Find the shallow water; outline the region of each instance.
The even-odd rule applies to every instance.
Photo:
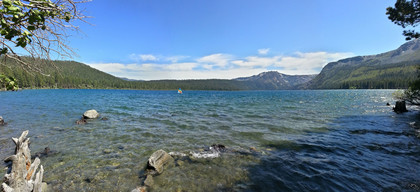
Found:
[[[153,191],[417,191],[420,186],[420,139],[416,137],[416,130],[408,124],[419,119],[418,114],[413,112],[397,115],[385,103],[394,103],[392,96],[393,90],[342,90],[320,91],[251,91],[229,92],[205,91],[186,91],[182,94],[172,91],[92,90],[26,90],[18,92],[0,92],[0,114],[10,124],[0,128],[0,158],[4,158],[13,153],[14,145],[10,138],[19,136],[22,131],[28,130],[33,154],[48,146],[57,153],[40,159],[45,170],[44,179],[54,191],[130,191],[141,184],[143,173],[148,157],[158,149],[183,153],[198,152],[213,144],[223,144],[230,150],[216,158],[200,159],[181,159],[154,179]],[[88,109],[96,109],[108,121],[94,120],[83,126],[73,123]],[[5,175],[3,168],[0,174]]]

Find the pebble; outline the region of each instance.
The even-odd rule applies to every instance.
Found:
[[[104,148],[103,153],[108,154],[112,152],[112,150],[110,149],[105,149]]]
[[[176,162],[178,166],[182,166],[186,163],[184,161],[180,160],[179,160]]]

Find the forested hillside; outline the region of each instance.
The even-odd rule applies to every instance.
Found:
[[[305,88],[312,89],[346,89],[350,88],[367,89],[385,89],[406,88],[418,77],[418,71],[417,69],[420,64],[420,40],[415,40],[406,43],[399,47],[398,49],[377,55],[365,56],[361,56],[340,60],[336,62],[331,62],[324,67],[319,75],[307,84]]]
[[[35,72],[29,72],[19,65],[16,65],[15,61],[8,59],[6,61],[3,57],[0,61],[0,73],[4,74],[8,76],[14,76],[21,88],[101,88],[122,87],[126,86],[124,81],[83,64],[72,61],[49,61],[38,59],[24,58],[32,67],[36,67],[41,70],[44,74],[42,74]]]
[[[44,74],[33,72],[29,72],[20,66],[15,64],[13,60],[5,60],[3,57],[0,61],[0,74],[15,77],[18,83],[21,88],[85,88],[108,89],[133,89],[156,90],[171,90],[180,88],[190,90],[243,90],[249,88],[242,82],[238,82],[230,80],[170,80],[148,81],[126,81],[103,72],[84,64],[72,61],[54,61],[50,62],[45,60],[26,58],[24,58],[31,66],[39,68]]]

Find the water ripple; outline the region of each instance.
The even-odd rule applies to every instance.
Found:
[[[158,149],[189,154],[193,150],[198,154],[211,144],[223,144],[235,153],[221,153],[219,157],[211,159],[177,160],[176,165],[155,178],[154,191],[349,191],[414,191],[419,189],[420,144],[416,131],[409,123],[418,120],[418,115],[412,112],[396,116],[386,104],[395,102],[391,97],[393,90],[342,90],[320,91],[249,91],[229,92],[207,91],[185,91],[182,95],[172,91],[87,90],[27,90],[19,92],[0,92],[0,104],[1,114],[10,125],[0,128],[0,158],[4,158],[13,152],[13,144],[9,138],[19,136],[22,130],[30,129],[32,151],[37,152],[48,146],[59,153],[40,159],[45,168],[45,179],[55,191],[129,191],[140,184],[140,177],[149,156]],[[109,121],[93,120],[86,125],[74,125],[84,111],[95,108]]]

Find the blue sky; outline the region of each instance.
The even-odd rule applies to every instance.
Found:
[[[79,24],[83,33],[75,34],[69,39],[71,47],[75,48],[79,56],[73,59],[119,77],[148,80],[161,79],[198,79],[221,78],[226,79],[254,75],[264,71],[273,70],[292,75],[299,74],[316,74],[329,62],[352,56],[376,54],[394,49],[405,42],[402,32],[402,28],[390,22],[385,14],[386,7],[394,5],[395,0],[298,0],[156,0],[95,0],[84,5],[85,14],[94,17],[87,20],[93,25]]]

